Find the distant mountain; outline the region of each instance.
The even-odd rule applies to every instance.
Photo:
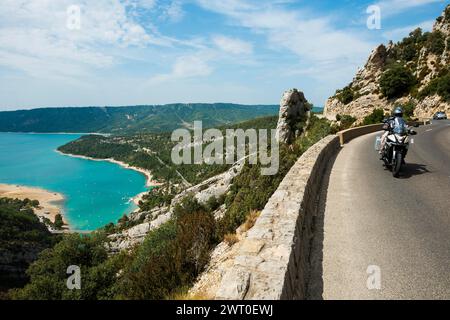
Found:
[[[178,128],[192,126],[194,120],[203,120],[203,127],[216,127],[239,122],[258,117],[278,114],[279,107],[274,105],[243,105],[220,103],[214,104],[174,104],[159,106],[98,107],[60,108],[46,108],[29,110],[9,111],[0,112],[0,132],[23,132],[52,133],[56,132],[111,133],[162,132],[171,131]]]

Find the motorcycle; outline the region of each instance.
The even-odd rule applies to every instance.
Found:
[[[384,123],[383,129],[390,132],[389,133],[386,138],[386,140],[382,154],[381,160],[384,162],[384,166],[392,171],[394,177],[398,178],[402,167],[405,163],[405,159],[408,152],[410,139],[409,140],[409,136],[418,134],[413,129],[409,129],[405,121],[401,118],[396,118],[393,120],[389,120],[383,121]]]

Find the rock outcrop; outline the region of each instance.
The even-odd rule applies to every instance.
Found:
[[[352,82],[344,89],[337,91],[336,95],[328,99],[325,105],[324,115],[331,120],[335,120],[337,114],[343,115],[348,114],[360,120],[376,109],[382,109],[389,114],[395,106],[411,103],[415,106],[414,116],[418,118],[429,118],[438,111],[450,112],[450,102],[437,94],[433,93],[424,97],[418,97],[417,93],[422,91],[430,82],[444,72],[448,72],[450,61],[450,4],[437,20],[431,33],[423,33],[416,30],[412,32],[407,40],[395,44],[391,42],[386,46],[382,44],[372,52],[364,67],[358,70]],[[380,84],[380,80],[384,72],[394,63],[401,64],[412,72],[417,81],[415,88],[411,88],[410,92],[399,98],[389,99],[383,96]],[[351,101],[341,98],[344,90],[351,95]],[[420,39],[412,45],[413,39]],[[436,44],[441,47],[441,49],[436,49]]]
[[[280,110],[279,119],[277,127],[276,137],[278,142],[290,144],[299,133],[297,127],[296,129],[296,124],[306,119],[310,106],[303,93],[304,92],[299,91],[296,89],[291,89],[284,93],[280,103]]]

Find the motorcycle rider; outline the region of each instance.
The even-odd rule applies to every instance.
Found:
[[[393,112],[393,116],[390,117],[384,120],[383,121],[384,125],[383,126],[383,130],[385,130],[385,132],[382,136],[381,138],[381,142],[380,151],[379,150],[380,155],[383,155],[387,137],[393,129],[395,125],[395,119],[398,118],[403,118],[403,109],[400,107],[396,107]]]

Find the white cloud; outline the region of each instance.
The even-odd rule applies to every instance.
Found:
[[[174,0],[169,3],[162,6],[162,13],[161,15],[162,19],[167,20],[174,23],[182,20],[185,14],[185,13],[182,6],[182,2],[178,0]]]
[[[260,1],[220,0],[197,0],[198,4],[204,8],[223,15],[229,19],[231,24],[235,24],[249,29],[255,33],[265,35],[270,48],[276,51],[287,51],[297,55],[303,67],[318,65],[317,72],[329,72],[341,79],[351,79],[351,73],[337,74],[333,70],[341,70],[340,65],[345,64],[356,71],[357,65],[363,63],[376,44],[365,40],[363,33],[353,32],[349,30],[336,28],[333,22],[328,17],[315,18],[297,9],[287,9],[277,1],[264,0]]]
[[[4,59],[0,62],[3,66],[21,70],[35,77],[54,77],[63,76],[67,77],[85,75],[96,69],[110,67],[117,62],[110,48],[123,48],[132,46],[143,47],[150,45],[167,46],[172,42],[146,29],[133,18],[138,14],[138,5],[140,10],[153,8],[155,2],[151,0],[98,0],[94,1],[80,0],[76,2],[81,9],[81,28],[77,30],[70,30],[67,26],[68,17],[67,10],[73,4],[73,0],[42,0],[38,1],[28,0],[3,0],[0,9],[0,20],[5,27],[0,27],[0,50]]]
[[[156,0],[131,0],[129,2],[137,7],[141,7],[147,9],[152,9],[156,4]]]
[[[236,55],[242,54],[247,55],[251,54],[253,51],[253,47],[251,43],[239,39],[227,37],[222,35],[218,35],[213,37],[213,41],[216,46],[222,51]]]
[[[208,76],[213,72],[213,68],[208,65],[209,56],[198,54],[194,55],[190,55],[182,56],[177,58],[172,66],[172,71],[169,73],[156,75],[151,78],[146,85],[153,85],[171,81],[176,80],[198,77],[204,77]]]
[[[409,10],[415,8],[434,3],[443,2],[445,1],[441,0],[383,0],[376,3],[381,9],[381,13],[382,17],[387,17],[396,15]]]
[[[407,36],[414,30],[418,28],[420,28],[424,31],[431,31],[435,22],[435,20],[429,20],[421,23],[420,24],[412,25],[387,31],[383,33],[383,37],[387,39],[387,40],[398,41]]]

